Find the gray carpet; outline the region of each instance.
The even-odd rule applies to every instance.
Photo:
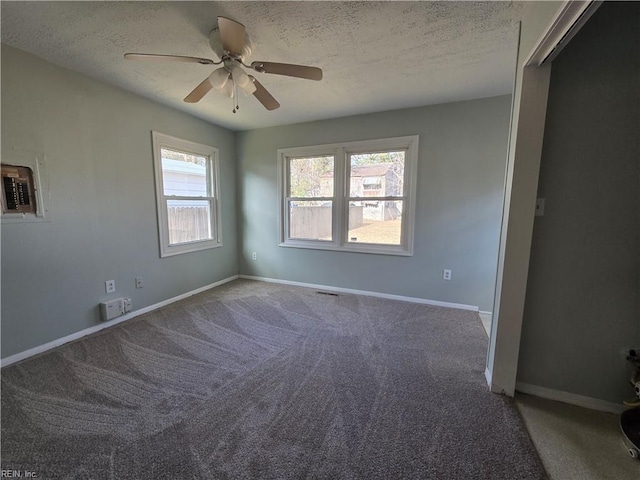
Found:
[[[36,472],[40,479],[438,479],[543,479],[547,477],[511,399],[489,393],[483,376],[487,341],[476,313],[353,295],[321,295],[310,289],[247,281],[236,281],[2,370],[2,469]]]

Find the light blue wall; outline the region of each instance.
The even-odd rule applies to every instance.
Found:
[[[52,223],[2,225],[2,358],[99,324],[98,302],[117,296],[130,296],[136,310],[236,274],[238,270],[236,211],[234,133],[49,63],[24,52],[2,45],[2,161],[10,164],[12,147],[45,153],[50,180]],[[160,259],[154,186],[151,134],[152,130],[219,148],[222,198],[223,247],[215,249]],[[104,281],[116,280],[117,295],[105,295]],[[145,288],[136,290],[133,283],[136,276],[144,276]]]
[[[493,302],[500,223],[501,219],[511,96],[491,98],[241,132],[237,134],[239,213],[240,229],[243,233],[239,261],[241,274],[349,288],[479,306],[481,310],[490,310]],[[419,156],[414,256],[405,257],[287,248],[278,246],[277,149],[282,148],[410,135],[419,135]],[[453,269],[453,281],[442,281],[442,268]],[[257,261],[251,261],[251,252],[257,252]]]
[[[538,195],[546,199],[545,214],[535,219],[518,372],[519,382],[617,403],[634,395],[628,382],[631,372],[624,352],[630,347],[640,347],[640,94],[640,4],[633,2],[605,2],[553,63],[552,68]]]
[[[114,296],[131,296],[135,311],[239,273],[474,305],[488,311],[492,306],[510,106],[508,96],[235,133],[57,66],[19,50],[2,45],[2,161],[10,164],[12,148],[45,154],[50,182],[51,223],[2,225],[2,358],[9,356],[99,324],[98,303]],[[278,248],[276,152],[278,148],[411,135],[420,136],[414,257],[404,257]],[[151,130],[220,148],[224,247],[160,259],[159,253],[151,142]],[[116,295],[104,293],[104,281],[116,280]],[[453,281],[441,281],[442,268],[453,269]],[[134,277],[144,276],[144,289],[134,289]],[[258,253],[258,261],[249,260],[253,251]]]

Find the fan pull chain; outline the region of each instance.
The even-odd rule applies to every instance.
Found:
[[[235,85],[236,91],[235,95],[236,101],[236,110],[239,110],[239,92],[237,82]]]
[[[234,81],[234,94],[232,95],[233,105],[234,103],[233,113],[235,114],[239,108],[239,104],[238,87],[236,83]]]

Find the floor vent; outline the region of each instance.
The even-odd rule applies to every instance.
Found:
[[[318,294],[332,296],[339,296],[339,294],[330,292],[317,291],[316,293]]]

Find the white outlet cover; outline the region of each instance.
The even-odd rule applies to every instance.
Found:
[[[115,288],[115,280],[110,280],[105,282],[105,289],[106,293],[114,293],[116,289]]]

